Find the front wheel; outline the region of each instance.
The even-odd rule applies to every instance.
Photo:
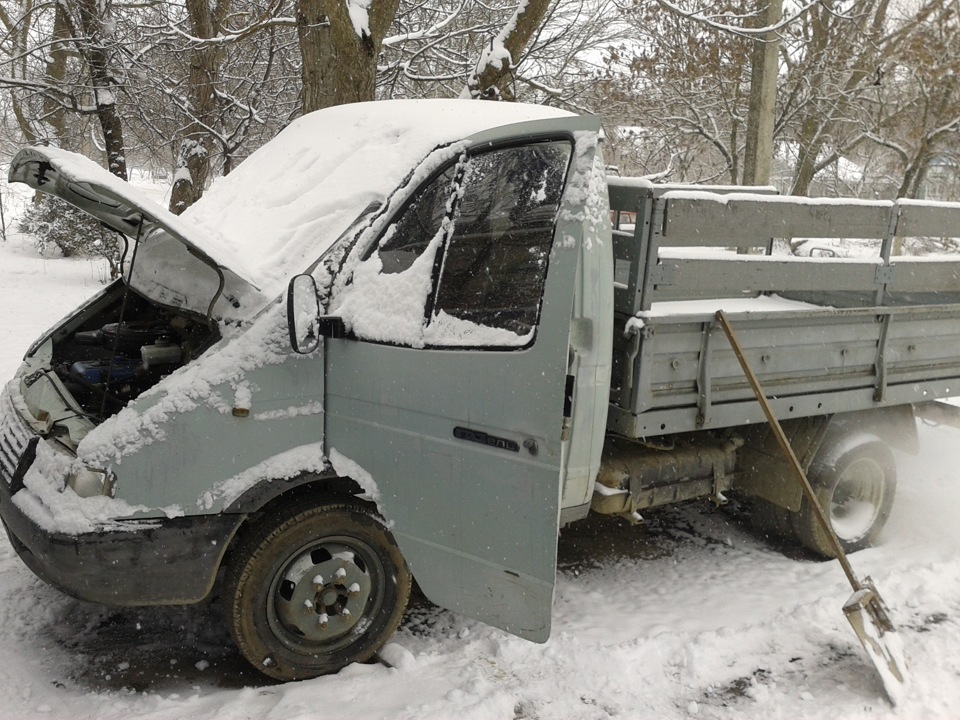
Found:
[[[307,508],[283,507],[259,520],[251,532],[240,540],[226,573],[224,598],[230,631],[241,653],[258,670],[278,680],[300,680],[334,672],[351,663],[367,661],[380,649],[399,625],[410,595],[411,575],[395,542],[376,513],[364,506],[352,503],[328,503]]]
[[[845,552],[853,552],[870,546],[885,525],[892,508],[896,487],[896,470],[895,461],[889,448],[875,435],[864,434],[841,438],[823,451],[811,465],[808,476],[815,493]],[[820,524],[809,501],[805,497],[799,512],[792,516],[793,529],[803,544],[821,555],[832,558],[836,555],[829,537]]]

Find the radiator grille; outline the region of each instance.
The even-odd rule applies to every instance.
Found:
[[[8,388],[4,388],[0,396],[0,476],[7,485],[11,483],[13,475],[29,440],[34,434],[22,420],[15,408]]]

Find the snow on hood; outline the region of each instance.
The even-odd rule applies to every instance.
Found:
[[[214,312],[221,316],[248,316],[282,293],[291,276],[308,268],[372,203],[383,202],[432,149],[489,129],[527,121],[572,116],[567,112],[542,106],[462,100],[396,100],[345,105],[318,111],[300,118],[244,161],[234,172],[215,181],[202,198],[179,217],[162,209],[132,187],[82,156],[50,148],[33,148],[21,152],[11,166],[11,178],[48,192],[55,192],[18,170],[17,160],[31,153],[34,160],[48,160],[71,185],[73,197],[60,195],[89,211],[82,201],[84,193],[100,203],[113,204],[110,226],[134,235],[141,215],[159,229],[145,237],[130,284],[160,302],[205,312],[217,289],[217,279],[213,270],[197,268],[197,254],[227,270],[224,296]]]
[[[383,202],[432,149],[490,128],[524,121],[567,116],[566,112],[540,106],[448,100],[404,100],[351,104],[325,109],[300,118],[243,162],[237,170],[216,182],[200,201],[182,215],[204,235],[212,252],[225,253],[271,298],[282,292],[291,276],[315,261],[372,202]]]

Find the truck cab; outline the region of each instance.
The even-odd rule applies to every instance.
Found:
[[[10,178],[79,205],[125,237],[124,275],[36,342],[2,395],[0,514],[18,554],[39,576],[81,599],[120,605],[195,603],[210,597],[220,576],[228,624],[241,651],[256,668],[280,680],[315,676],[373,656],[399,623],[414,579],[431,601],[538,642],[549,637],[559,523],[588,513],[606,428],[612,341],[613,260],[598,121],[540,107],[454,101],[353,104],[303,117],[260,150],[180,218],[167,213],[83,157],[50,148],[25,149],[12,162]]]

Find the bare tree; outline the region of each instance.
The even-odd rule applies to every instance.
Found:
[[[609,133],[618,164],[630,173],[653,174],[669,169],[674,180],[739,182],[742,169],[743,133],[747,113],[751,39],[710,23],[695,22],[681,12],[665,12],[658,2],[651,0],[628,6],[623,17],[633,30],[633,37],[606,50],[606,71],[595,80],[596,103],[610,123],[623,129]],[[726,6],[730,13],[749,18],[757,6],[748,0]]]
[[[194,45],[190,50],[189,74],[187,81],[190,121],[181,136],[169,206],[171,212],[179,214],[201,197],[210,172],[211,134],[216,122],[216,94],[219,83],[220,64],[223,57],[223,48],[218,45],[205,45],[201,42]],[[221,31],[224,19],[230,8],[230,0],[186,0],[186,8],[191,36],[201,41],[215,38]]]
[[[77,39],[78,52],[83,56],[89,71],[94,107],[103,134],[108,170],[122,179],[127,179],[127,164],[123,133],[123,124],[117,108],[117,96],[120,84],[114,59],[117,50],[110,37],[114,24],[110,3],[96,0],[75,0],[82,34]]]
[[[0,47],[8,53],[2,65],[6,72],[0,75],[0,85],[10,89],[13,108],[21,131],[28,142],[50,142],[61,145],[79,145],[79,131],[70,131],[70,117],[96,117],[108,169],[120,177],[127,178],[123,123],[117,100],[125,81],[125,69],[121,57],[122,47],[112,33],[115,26],[112,3],[93,0],[63,0],[59,3],[36,5],[30,0],[24,0],[15,18],[5,10],[0,14],[6,33]]]

